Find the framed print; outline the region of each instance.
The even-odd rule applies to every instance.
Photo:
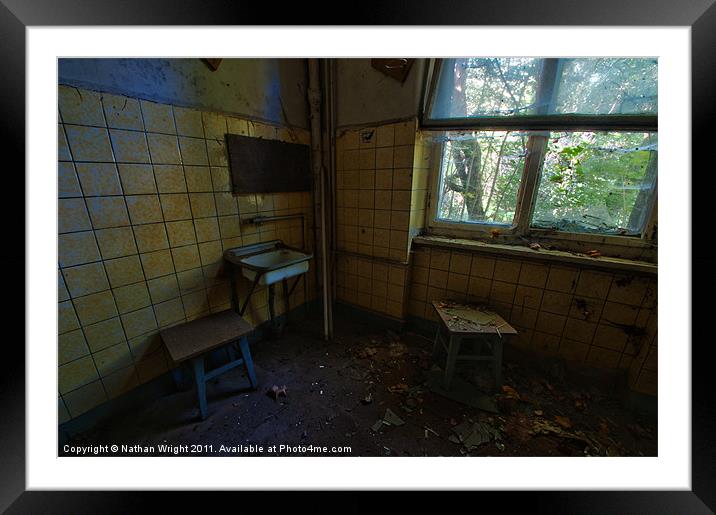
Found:
[[[108,490],[517,490],[496,502],[535,505],[557,512],[614,512],[633,506],[656,513],[713,511],[713,416],[707,324],[712,284],[708,241],[710,169],[693,158],[706,157],[713,100],[716,10],[711,1],[544,4],[458,2],[442,8],[420,2],[403,11],[383,5],[356,5],[355,18],[294,26],[299,9],[211,2],[183,6],[2,0],[0,39],[5,73],[3,149],[19,163],[8,167],[7,280],[25,283],[24,297],[15,296],[6,319],[23,328],[5,344],[0,505],[10,513],[93,511],[108,506],[136,508],[136,500]]]

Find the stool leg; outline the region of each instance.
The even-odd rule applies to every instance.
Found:
[[[184,382],[183,373],[182,375],[181,364],[172,369],[172,376],[177,390],[181,390],[183,386]]]
[[[440,339],[440,331],[441,327],[439,323],[438,323],[434,342],[432,350],[431,358],[434,360],[437,357],[439,349]]]
[[[257,381],[254,369],[252,358],[250,352],[248,340],[246,336],[244,336],[240,339],[239,345],[249,379],[251,384],[253,388],[257,388]]]
[[[457,357],[462,339],[459,337],[450,335],[448,349],[448,353],[443,384],[445,390],[449,390],[455,371]]]
[[[495,380],[495,387],[498,392],[501,388],[502,384],[502,366],[503,348],[502,339],[498,336],[493,343],[493,369]]]
[[[237,360],[237,352],[234,346],[234,343],[230,343],[226,348],[227,349],[228,359],[232,362]]]
[[[192,360],[194,375],[197,388],[197,392],[201,417],[202,419],[206,419],[208,410],[207,411],[206,388],[206,383],[204,371],[204,364],[203,355]]]

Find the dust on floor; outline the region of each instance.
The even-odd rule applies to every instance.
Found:
[[[498,393],[489,393],[489,369],[477,377],[477,385],[487,392],[481,396],[497,409],[487,411],[451,400],[429,390],[431,340],[407,331],[400,334],[343,319],[336,320],[336,337],[332,343],[321,341],[316,323],[292,323],[282,338],[258,342],[251,347],[260,384],[258,391],[246,390],[247,382],[240,368],[230,371],[208,386],[209,418],[199,422],[194,392],[190,390],[167,395],[131,413],[115,416],[89,432],[73,437],[71,444],[125,444],[129,446],[200,445],[206,456],[332,455],[343,456],[657,456],[656,420],[627,411],[611,393],[595,386],[578,387],[557,374],[551,376],[525,359],[507,359],[503,370],[504,386]],[[156,452],[152,455],[192,455],[191,452]],[[268,453],[268,447],[286,445],[283,451]]]

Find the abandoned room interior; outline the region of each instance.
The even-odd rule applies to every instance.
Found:
[[[174,456],[657,456],[657,59],[651,58],[474,57],[470,58],[270,58],[58,59],[58,455],[91,456],[106,443],[123,445],[115,455]]]

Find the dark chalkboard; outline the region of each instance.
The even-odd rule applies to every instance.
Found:
[[[298,144],[237,135],[227,134],[226,137],[232,181],[232,189],[235,194],[246,193],[261,193],[307,191],[311,190],[310,146],[303,144]]]

